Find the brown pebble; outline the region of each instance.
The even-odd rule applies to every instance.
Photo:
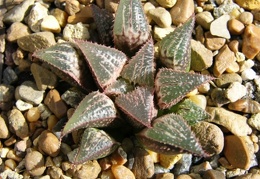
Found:
[[[12,170],[15,170],[16,166],[17,168],[17,163],[12,159],[8,159],[4,162],[5,166],[6,166]]]
[[[172,21],[174,25],[178,25],[185,22],[187,19],[191,17],[191,16],[194,12],[194,1],[192,0],[178,0],[171,10],[170,9],[171,18],[172,16]]]
[[[52,131],[53,127],[57,124],[58,120],[58,118],[54,115],[52,115],[48,117],[47,122],[48,130]]]
[[[4,141],[5,146],[10,146],[15,143],[16,143],[16,139],[15,136],[11,136],[11,137]]]
[[[77,14],[69,16],[67,20],[68,23],[71,24],[75,24],[80,22],[85,23],[89,23],[93,22],[93,16],[92,11],[90,6],[86,6],[80,10],[81,11],[77,13]]]
[[[245,27],[243,23],[235,19],[232,19],[228,21],[228,26],[229,32],[233,35],[241,35],[244,31]]]
[[[259,179],[260,178],[260,174],[258,173],[250,173],[242,175],[241,175],[234,178],[235,179]]]
[[[247,11],[244,11],[246,12],[242,12],[239,16],[239,20],[245,25],[248,25],[253,23],[253,18],[254,18],[252,13]]]
[[[235,168],[248,169],[250,166],[250,155],[248,147],[247,149],[246,141],[242,137],[234,135],[230,135],[225,137],[224,154],[227,159],[231,165]]]
[[[46,168],[44,165],[44,158],[42,154],[40,152],[36,151],[30,151],[32,152],[28,152],[25,157],[25,166],[26,170],[28,170],[31,175],[34,176],[41,176],[44,172]]]
[[[1,127],[0,134],[0,139],[4,139],[8,138],[10,134],[8,128],[4,119],[4,118],[1,117],[1,114],[0,117],[0,129]]]
[[[232,52],[233,51],[235,53],[239,52],[240,44],[238,40],[233,40],[229,42],[228,45],[228,46]]]
[[[212,35],[209,31],[205,33],[205,45],[208,49],[213,50],[218,50],[222,47],[223,47],[226,42],[226,39],[221,37],[219,37]]]
[[[39,109],[36,107],[32,107],[34,108],[31,108],[28,110],[26,115],[27,121],[32,122],[38,121],[40,117],[41,114],[40,113]]]
[[[65,11],[70,15],[74,15],[78,12],[80,11],[80,5],[79,1],[75,0],[66,0]]]
[[[60,142],[58,138],[52,133],[46,130],[40,134],[38,142],[39,149],[41,150],[48,155],[52,156],[50,157],[55,157],[59,154],[60,150]]]
[[[112,171],[115,177],[115,179],[135,179],[135,177],[132,171],[126,167],[122,165],[113,165],[111,168]]]

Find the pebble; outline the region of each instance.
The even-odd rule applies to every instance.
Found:
[[[190,167],[192,163],[192,156],[193,155],[184,153],[182,156],[182,157],[175,165],[173,169],[174,176],[175,175],[179,175],[184,173],[188,173],[190,169]]]
[[[69,15],[74,15],[78,12],[80,11],[80,4],[78,0],[69,0],[71,1],[66,1],[65,10]]]
[[[51,15],[47,15],[49,16],[44,17],[42,20],[40,25],[41,31],[49,31],[55,33],[59,33],[61,32],[61,28],[58,21],[55,16]],[[51,23],[51,27],[50,25]]]
[[[220,107],[226,104],[230,103],[230,102],[225,96],[225,89],[221,88],[213,88],[213,89],[210,94],[210,97],[212,98],[208,99],[207,103],[211,106],[210,104],[214,105],[212,106],[216,106]]]
[[[161,173],[157,174],[155,179],[174,179],[174,174],[170,173]]]
[[[63,173],[61,169],[60,168],[55,166],[51,166],[50,168],[49,166],[46,173],[52,178],[58,178],[56,179],[61,178],[62,178]]]
[[[225,156],[231,165],[235,168],[248,169],[250,166],[250,156],[251,158],[249,151],[247,147],[246,142],[243,137],[238,136],[234,135],[230,135],[225,137],[225,146],[223,152]]]
[[[67,22],[68,16],[68,14],[64,11],[58,8],[55,8],[55,9],[51,11],[51,15],[53,15],[56,19],[58,22],[60,26],[61,27],[65,27]]]
[[[38,142],[38,148],[42,151],[48,155],[52,157],[55,157],[59,154],[60,150],[60,142],[58,138],[52,133],[46,130],[40,134]]]
[[[107,10],[112,13],[115,13],[117,9],[119,2],[119,0],[106,0],[104,5],[106,10]]]
[[[250,127],[247,123],[247,119],[246,117],[233,112],[232,112],[220,107],[207,107],[206,110],[212,117],[208,122],[212,122],[219,125],[223,126],[235,135],[240,136],[245,136],[252,133],[252,129]]]
[[[94,179],[98,178],[99,173],[101,172],[101,168],[99,164],[96,160],[92,160],[94,161],[88,161],[86,162],[82,165],[81,166],[76,172],[74,176],[76,178],[80,179],[84,179],[88,178],[89,179]],[[125,177],[126,179],[127,177],[128,176],[121,173],[123,177],[124,175]]]
[[[171,8],[170,12],[172,19],[172,21],[174,25],[178,25],[183,23],[189,19],[194,12],[194,1],[192,0],[177,0],[176,4]]]
[[[259,9],[260,5],[260,1],[258,0],[235,0],[236,3],[243,8],[249,10]]]
[[[93,17],[92,10],[90,6],[86,6],[82,8],[77,14],[70,16],[67,17],[67,22],[65,23],[73,24],[80,23],[78,22],[85,23],[89,23],[93,22]]]
[[[34,106],[30,103],[24,101],[20,99],[18,99],[15,104],[18,110],[23,111],[25,111],[33,107]]]
[[[229,104],[228,107],[230,110],[239,111],[246,113],[254,114],[260,112],[260,105],[257,101],[250,99],[240,99],[234,102]]]
[[[109,158],[110,160],[109,162],[112,164],[124,165],[127,161],[127,153],[122,149],[124,148],[120,147],[118,148],[113,152]],[[144,156],[139,156],[142,157]]]
[[[211,169],[208,170],[203,172],[202,177],[204,179],[225,179],[225,175],[220,171]]]
[[[207,11],[202,11],[204,12],[197,13],[196,16],[196,23],[200,25],[205,29],[208,30],[210,29],[210,25],[211,23],[214,19],[214,18],[211,13]]]
[[[164,28],[170,27],[172,23],[171,15],[165,8],[161,7],[158,7],[154,9],[150,9],[148,12],[148,16],[150,16],[150,17],[159,27]]]
[[[199,41],[204,44],[205,40],[204,31],[202,27],[203,26],[198,25],[195,29],[195,38],[198,42]]]
[[[252,80],[256,78],[256,73],[253,69],[249,68],[251,69],[245,69],[241,74],[241,76],[244,81],[248,80]]]
[[[1,114],[0,117],[0,129],[1,127],[0,134],[0,139],[7,139],[10,135],[7,124],[6,123],[4,119],[5,118],[2,118]]]
[[[208,122],[203,121],[198,123],[197,123],[193,126],[192,127],[193,131],[198,139],[199,139],[200,143],[201,144],[203,149],[210,155],[216,155],[221,153],[223,149],[224,145],[224,137],[223,133],[220,128],[216,125]]]
[[[159,161],[160,165],[166,169],[173,169],[174,165],[180,160],[181,160],[182,156],[182,154],[170,155],[159,154]]]
[[[8,68],[7,66],[3,72],[3,83],[9,85],[14,83],[18,80],[18,76],[17,75],[12,67],[8,66]]]
[[[216,36],[221,37],[228,39],[230,39],[231,36],[230,35],[229,31],[227,27],[227,24],[230,19],[230,16],[228,15],[223,15],[213,21],[212,22],[210,25],[210,32],[211,34]]]
[[[44,157],[40,152],[36,151],[28,151],[25,157],[25,167],[28,172],[29,170],[30,175],[35,176],[41,176],[44,172],[46,168],[45,165],[44,161],[45,163]]]
[[[176,4],[177,0],[156,0],[156,2],[162,6],[162,7],[167,8],[171,8]]]
[[[38,105],[38,109],[40,110],[41,115],[41,119],[45,120],[46,119],[51,115],[52,115],[52,113],[48,108],[47,106],[41,103],[42,104]]]
[[[248,25],[253,23],[253,18],[254,20],[253,14],[250,12],[244,11],[246,12],[242,12],[239,16],[239,21],[241,21],[244,25]]]
[[[4,110],[8,110],[12,105],[13,104],[12,99],[13,101],[14,91],[15,91],[13,86],[4,84],[0,84],[0,109]]]
[[[229,20],[227,25],[228,27],[229,32],[233,35],[240,35],[244,32],[245,26],[243,23],[236,19],[232,19],[230,20]]]
[[[40,90],[46,90],[47,88],[52,89],[55,87],[58,81],[58,79],[56,75],[51,71],[41,66],[36,63],[32,63],[30,69],[34,78],[36,82],[37,88]]]
[[[89,30],[88,29],[89,25],[81,23],[80,21],[79,23],[75,24],[68,24],[64,27],[63,32],[63,39],[65,40],[69,40],[69,41],[73,39],[82,39],[86,40],[90,38]]]
[[[42,3],[38,2],[36,2],[32,8],[28,17],[28,25],[33,32],[40,32],[41,30],[41,22],[44,17],[48,16],[48,10]]]
[[[236,177],[233,179],[256,179],[260,178],[260,174],[256,173],[247,173],[249,174],[244,174]]]
[[[36,105],[41,103],[43,99],[44,93],[44,91],[42,91],[38,90],[36,84],[34,82],[30,81],[26,81],[21,84],[21,85],[16,88],[15,92],[15,96],[16,100],[20,99],[33,104],[37,104]]]
[[[39,107],[33,107],[29,109],[26,114],[26,118],[28,122],[35,122],[39,120],[40,118],[40,112],[38,108]]]
[[[190,175],[186,174],[182,174],[176,177],[178,178],[175,179],[193,179]]]
[[[8,114],[9,127],[12,133],[13,132],[17,136],[22,139],[24,139],[28,137],[29,136],[29,132],[28,123],[27,125],[26,120],[21,112],[17,109],[12,109]]]
[[[221,37],[216,36],[212,35],[209,31],[205,33],[205,46],[210,50],[218,50],[225,45],[226,41],[226,39]]]
[[[245,60],[239,63],[240,67],[240,70],[238,71],[242,72],[247,69],[248,69],[252,68],[255,64],[253,60],[249,59],[247,60]]]
[[[28,139],[24,140],[21,140],[16,142],[15,145],[15,149],[14,147],[15,151],[24,152],[26,151],[26,149],[30,148],[32,144],[30,139],[26,140]]]
[[[207,100],[205,96],[200,94],[196,94],[198,95],[193,95],[188,98],[198,106],[205,110],[205,109],[207,105]]]
[[[260,131],[260,113],[255,113],[257,114],[253,114],[248,120],[248,124],[255,129],[259,131]]]
[[[162,28],[156,25],[155,24],[153,31],[154,35],[154,38],[156,41],[160,41],[161,40],[167,35],[175,30],[175,27],[171,26],[170,27]]]
[[[25,36],[22,37],[17,40],[18,46],[22,49],[26,51],[32,52],[32,53],[40,49],[44,49],[53,45],[56,43],[53,33],[49,32],[39,32],[35,33]]]
[[[55,89],[51,89],[47,94],[44,100],[44,104],[53,112],[56,117],[60,119],[61,118],[65,116],[67,112],[68,108],[64,101],[61,98],[59,92]]]
[[[8,159],[6,160],[5,160],[4,164],[6,164],[4,165],[12,170],[16,170],[15,169],[17,166],[16,162],[12,159]]]
[[[229,64],[235,61],[235,56],[234,52],[233,52],[229,49],[228,45],[224,45],[220,50],[218,54],[215,58],[215,63],[213,68],[213,72],[216,77],[218,77],[223,73],[227,70],[226,69],[231,65]]]
[[[6,23],[10,24],[16,22],[20,22],[24,19],[25,15],[28,10],[30,6],[34,4],[34,0],[24,0],[21,4],[17,5],[13,8],[8,11],[8,12],[4,14],[3,22]]]
[[[228,87],[230,84],[235,82],[242,83],[242,79],[240,75],[236,73],[226,73],[221,75],[216,79],[214,80],[216,81],[214,81],[217,86],[220,87]]]
[[[195,71],[202,71],[212,66],[213,62],[213,54],[211,50],[209,50],[201,43],[199,41],[191,40],[191,69]]]
[[[231,40],[228,44],[229,48],[237,55],[238,53],[238,55],[243,54],[244,57],[244,54],[240,52],[239,51],[240,44],[238,43],[241,43],[237,40]],[[237,58],[238,63],[239,62],[243,59],[239,60],[238,59],[240,58]]]
[[[191,171],[189,172],[194,173],[201,173],[208,170],[212,169],[212,168],[209,162],[207,161],[204,162],[200,164],[196,165],[195,165],[191,167]]]
[[[18,39],[24,36],[26,36],[30,34],[31,32],[29,28],[24,24],[20,22],[14,22],[7,30],[7,34],[6,39],[10,42],[16,42],[17,40]]]
[[[235,15],[236,15],[242,11],[244,10],[241,8],[235,3],[231,0],[225,0],[224,3],[223,3],[219,6],[213,9],[213,14],[215,18],[217,18],[223,15],[227,14],[231,15],[235,13]],[[237,18],[235,17],[237,16],[233,17],[233,18]]]
[[[260,52],[260,27],[258,27],[252,24],[249,24],[245,29],[245,31],[243,35],[242,52],[247,58],[252,59]]]
[[[134,151],[134,163],[132,169],[132,171],[135,177],[138,178],[151,178],[154,174],[154,165],[152,157],[149,154],[145,149],[141,148],[135,148]]]
[[[247,91],[246,87],[240,83],[238,82],[232,82],[226,90],[225,93],[226,98],[230,100],[230,102],[234,102],[238,100],[239,99],[240,99],[246,95]]]
[[[115,178],[116,179],[126,179],[124,178],[131,179],[135,179],[135,177],[132,171],[126,167],[122,165],[113,165],[111,168],[113,174]]]

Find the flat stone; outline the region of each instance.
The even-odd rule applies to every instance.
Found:
[[[231,19],[230,21],[229,19],[227,26],[228,24],[228,29],[231,34],[234,35],[240,35],[244,32],[245,26],[243,23],[236,19]]]
[[[51,112],[52,111],[56,117],[60,119],[61,118],[65,116],[66,116],[67,110],[68,110],[67,106],[63,100],[61,98],[59,92],[55,89],[53,89],[49,91],[44,100],[44,104],[47,105]]]
[[[260,28],[252,24],[249,24],[245,29],[245,31],[243,37],[242,51],[245,56],[250,59],[253,59],[260,51]]]
[[[260,1],[258,0],[235,0],[236,3],[243,8],[249,10],[259,9],[260,5]]]
[[[126,178],[131,179],[135,179],[135,177],[131,170],[126,167],[122,165],[113,165],[111,168],[114,176],[116,177],[114,178],[120,179],[124,179]]]
[[[231,36],[230,35],[229,31],[227,27],[227,24],[230,19],[230,16],[228,15],[223,15],[213,21],[212,22],[210,25],[210,32],[211,34],[216,36],[221,37],[228,39],[230,39]]]
[[[8,114],[8,118],[10,130],[17,136],[22,139],[29,137],[29,130],[28,125],[26,121],[26,120],[21,112],[17,109],[12,109]]]
[[[170,14],[165,8],[161,7],[157,7],[157,8],[149,10],[148,12],[148,16],[150,16],[150,17],[158,26],[163,28],[170,27],[172,23],[171,15]]]
[[[222,47],[218,54],[215,58],[215,63],[213,69],[213,74],[217,77],[219,77],[230,65],[230,64],[236,60],[235,57],[235,56],[234,52],[231,51],[227,45],[226,45]]]
[[[74,24],[67,24],[63,30],[63,36],[64,40],[81,39],[82,39],[86,40],[90,38],[90,35],[88,29],[89,26],[86,24],[84,24],[80,22],[79,23],[72,25]]]
[[[223,152],[229,163],[235,168],[248,169],[250,166],[250,153],[247,147],[246,142],[243,137],[238,136],[234,135],[230,135],[225,137],[225,146]]]
[[[177,0],[156,0],[156,2],[160,4],[160,6],[164,7],[165,8],[171,8],[176,4]]]
[[[214,18],[211,13],[207,11],[202,11],[204,12],[197,13],[196,16],[196,23],[200,25],[205,29],[208,30],[210,29],[210,25],[211,23],[214,19]]]
[[[255,129],[259,131],[260,131],[260,113],[255,113],[257,114],[253,114],[248,120],[248,124]]]
[[[183,23],[189,19],[194,12],[194,1],[192,0],[177,0],[176,4],[173,7],[170,11],[171,17],[172,17],[172,21],[174,25],[178,25]]]
[[[35,33],[22,37],[17,40],[18,46],[22,49],[26,51],[32,52],[32,53],[40,49],[44,49],[53,45],[56,43],[53,33],[49,32],[38,32],[36,33]]]
[[[213,63],[213,55],[212,51],[209,50],[201,43],[199,41],[191,40],[191,69],[195,71],[202,71],[210,67]]]
[[[28,17],[28,25],[33,32],[40,32],[41,30],[41,22],[44,17],[48,16],[48,10],[42,3],[38,2],[36,2],[32,8]]]
[[[21,22],[23,20],[26,13],[30,6],[34,4],[34,0],[24,0],[21,4],[17,5],[6,13],[7,14],[4,14],[3,22],[10,24],[16,22]]]
[[[67,23],[68,15],[66,12],[58,8],[56,8],[51,11],[51,15],[52,15],[56,18],[58,22],[61,27],[65,27],[66,23]]]
[[[40,90],[46,90],[47,88],[52,89],[56,86],[58,79],[56,75],[54,73],[47,69],[33,62],[30,68],[34,78],[36,82],[37,88]]]
[[[42,91],[38,90],[36,84],[34,82],[30,81],[26,81],[21,84],[21,85],[16,88],[15,92],[15,96],[16,100],[20,99],[33,104],[39,104],[41,103],[43,99],[44,91]]]
[[[245,136],[252,133],[252,129],[250,127],[247,123],[247,119],[246,117],[233,112],[232,112],[220,107],[207,107],[206,110],[211,116],[211,119],[207,120],[208,122],[212,122],[225,127],[227,129],[232,133],[235,135],[240,136]]]
[[[225,45],[226,41],[226,39],[221,37],[216,36],[212,35],[209,31],[205,33],[205,46],[210,50],[218,50]]]
[[[41,31],[49,31],[55,33],[59,33],[61,32],[61,28],[57,19],[52,15],[47,15],[49,16],[44,17],[42,20],[40,25]]]
[[[59,140],[53,133],[46,130],[40,134],[38,141],[38,146],[39,150],[43,151],[43,152],[52,157],[56,157],[59,154],[60,150],[60,142]]]
[[[193,126],[192,125],[192,129],[196,136],[199,140],[202,147],[209,155],[216,155],[221,153],[223,149],[224,145],[224,137],[223,133],[220,128],[216,125],[211,123],[202,121],[203,122],[199,122]]]
[[[156,25],[155,24],[153,31],[154,35],[154,39],[157,41],[160,41],[161,40],[167,35],[175,30],[175,27],[171,26],[166,28],[162,28]]]
[[[17,40],[18,39],[24,36],[26,36],[30,34],[31,32],[29,28],[29,27],[24,24],[20,22],[14,22],[7,30],[7,34],[6,39],[11,42],[16,42]]]
[[[1,127],[0,134],[0,139],[5,139],[9,138],[10,135],[8,127],[4,119],[5,118],[2,118],[1,114],[0,117],[0,129]]]
[[[225,93],[226,98],[230,100],[232,102],[234,102],[243,97],[247,94],[247,90],[245,86],[238,82],[232,82],[226,90]]]
[[[235,82],[242,83],[242,79],[240,75],[236,73],[228,73],[220,75],[220,76],[214,81],[217,86],[220,87],[228,87],[230,84],[231,83]]]
[[[182,158],[182,154],[170,155],[159,154],[159,162],[161,166],[167,169],[173,169],[174,165]]]

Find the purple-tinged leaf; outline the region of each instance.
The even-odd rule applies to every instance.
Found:
[[[150,127],[152,119],[156,116],[156,111],[154,107],[153,98],[153,94],[149,88],[142,87],[138,87],[140,88],[137,88],[133,91],[126,94],[123,94],[117,97],[115,100],[116,105],[129,117],[132,123],[136,124],[136,126],[140,126],[140,125],[148,127]]]
[[[121,94],[124,94],[133,90],[134,90],[134,89],[133,85],[132,85],[125,80],[121,78],[120,78],[106,88],[104,92],[106,95],[111,96],[117,96]]]
[[[122,77],[126,79],[135,84],[138,84],[142,86],[148,86],[153,87],[154,83],[155,66],[154,59],[154,48],[152,39],[150,39],[138,52],[135,56],[132,57],[132,58],[127,65],[125,65],[121,73]]]
[[[73,85],[76,85],[87,89],[91,86],[87,84],[89,81],[85,79],[88,75],[88,70],[86,64],[86,63],[78,54],[77,50],[69,43],[59,43],[55,45],[45,49],[34,52],[33,56],[50,65],[52,70],[61,78],[67,81]]]
[[[194,25],[195,20],[195,16],[192,16],[191,18],[186,21],[183,25],[178,27],[172,32],[162,39],[159,44],[159,53],[161,62],[167,67],[175,70],[184,71],[189,71],[190,67],[191,59],[191,42],[192,32]]]
[[[80,164],[90,160],[95,160],[106,156],[112,153],[119,145],[118,143],[107,134],[104,131],[93,128],[88,128],[86,129],[85,129],[81,139],[80,146],[71,152],[67,154],[68,156],[69,161],[74,164]]]
[[[61,138],[65,135],[73,131],[81,128],[92,127],[106,127],[113,123],[117,116],[117,112],[114,104],[112,100],[104,94],[99,92],[93,92],[89,94],[80,102],[80,103],[71,117],[64,127],[62,131]]]
[[[182,99],[190,92],[198,87],[203,84],[209,81],[214,79],[214,78],[210,76],[193,73],[191,73],[180,71],[175,71],[171,69],[161,68],[163,69],[160,69],[156,76],[155,83],[155,88],[158,100],[158,104],[161,109],[164,109],[169,108],[180,101]]]
[[[120,0],[119,6],[118,6],[115,18],[113,33],[114,35],[114,39],[115,47],[120,50],[124,51],[127,54],[131,56],[132,55],[149,39],[150,33],[149,27],[140,0]]]
[[[112,46],[113,44],[113,37],[112,33],[114,18],[114,16],[109,12],[105,9],[101,9],[97,6],[93,4],[92,3],[91,7],[93,14],[93,16],[97,29],[100,39],[102,45],[103,44],[107,46]]]
[[[127,59],[126,55],[123,53],[115,49],[101,45],[85,41],[76,40],[76,43],[81,50],[84,55],[93,75],[99,87],[103,90],[109,85],[116,81],[117,77],[119,77],[121,71]]]
[[[153,121],[152,128],[146,128],[144,129],[136,135],[138,140],[143,144],[145,148],[163,154],[171,155],[185,152],[194,154],[200,156],[206,156],[206,155],[189,126],[181,116],[171,113],[166,115],[165,115],[158,118]]]

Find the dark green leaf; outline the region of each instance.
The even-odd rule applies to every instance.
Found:
[[[142,86],[149,86],[153,87],[154,83],[155,66],[154,59],[154,48],[152,39],[150,39],[138,52],[129,62],[127,65],[125,65],[121,73],[122,77],[126,79],[135,84],[138,84]]]
[[[185,71],[189,71],[191,59],[191,39],[192,31],[194,26],[195,18],[193,15],[190,19],[181,26],[177,27],[176,29],[161,40],[159,44],[159,53],[161,62],[166,66],[175,70]]]
[[[119,77],[121,71],[127,59],[127,58],[124,53],[121,52],[115,49],[85,41],[81,41],[77,40],[76,43],[79,47],[84,55],[96,81],[99,87],[103,90],[109,85],[116,81],[117,77]]]
[[[93,128],[86,128],[82,136],[82,139],[80,143],[80,146],[72,151],[73,152],[68,153],[68,158],[71,163],[76,164],[80,164],[90,160],[98,159],[106,156],[110,154],[118,147],[118,143],[117,143],[107,134],[104,131]]]
[[[80,102],[80,103],[71,117],[63,129],[61,137],[77,129],[89,127],[106,127],[112,123],[113,123],[117,116],[117,112],[113,102],[110,98],[103,94],[99,92],[93,92],[89,94]]]
[[[160,69],[156,76],[155,84],[155,88],[157,95],[158,100],[158,104],[161,109],[169,108],[180,101],[180,100],[184,98],[186,94],[187,94],[201,85],[215,78],[212,78],[214,77],[193,73],[183,72],[179,71],[175,71],[171,69],[161,68],[163,69]]]
[[[158,118],[153,121],[152,128],[144,128],[141,132],[137,134],[137,137],[142,144],[147,148],[158,153],[171,155],[174,154],[186,152],[201,156],[205,156],[205,153],[195,137],[195,136],[188,125],[181,116],[171,113]]]

